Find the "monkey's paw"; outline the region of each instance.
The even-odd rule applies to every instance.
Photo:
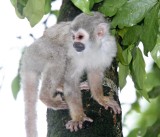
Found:
[[[100,104],[106,108],[104,109],[108,109],[108,107],[112,108],[112,109],[114,112],[114,114],[120,114],[121,113],[121,109],[119,105],[113,98],[114,97],[103,96],[103,98],[98,100],[99,104]]]
[[[72,132],[75,131],[75,132],[79,130],[77,129],[82,129],[83,125],[83,122],[88,121],[88,122],[92,122],[94,121],[90,118],[85,116],[81,119],[83,120],[78,121],[72,120],[68,121],[66,125],[66,129],[69,129],[71,133]]]

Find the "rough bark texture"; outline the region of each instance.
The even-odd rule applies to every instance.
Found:
[[[93,100],[89,91],[87,91],[83,90],[82,93],[84,110],[87,116],[93,119],[94,121],[93,123],[85,122],[83,125],[83,129],[82,129],[77,132],[71,132],[65,128],[65,124],[71,119],[69,115],[69,110],[60,110],[56,111],[49,109],[47,110],[47,114],[48,130],[47,137],[122,137],[122,130],[121,115],[114,115],[112,111],[110,110],[106,110],[95,101]],[[119,103],[119,101],[118,97],[116,93],[117,91],[118,83],[117,66],[116,61],[114,61],[111,68],[106,71],[104,80],[103,84],[104,92],[105,95],[110,95],[111,93],[114,97]],[[71,2],[70,0],[64,0],[63,2],[58,20],[58,22],[63,21],[69,21],[73,19],[74,17],[80,13],[80,10],[75,7]],[[86,76],[84,75],[82,79],[82,81],[86,80]]]

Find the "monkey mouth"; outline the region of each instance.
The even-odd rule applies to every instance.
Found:
[[[85,49],[85,45],[83,43],[79,42],[74,42],[73,46],[77,52],[81,52]]]

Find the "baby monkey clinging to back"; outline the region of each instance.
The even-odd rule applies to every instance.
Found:
[[[113,59],[116,55],[117,50],[116,43],[114,37],[110,35],[109,30],[109,26],[106,22],[102,14],[96,12],[92,12],[94,16],[90,16],[83,13],[78,16],[71,22],[66,22],[60,23],[46,30],[43,36],[32,44],[31,46],[27,48],[22,59],[21,74],[22,81],[25,98],[26,127],[27,137],[36,137],[36,125],[35,118],[36,120],[35,106],[37,99],[37,93],[40,76],[41,77],[42,83],[40,91],[40,98],[43,103],[47,105],[47,107],[54,109],[65,109],[69,108],[72,120],[66,124],[66,128],[72,131],[76,131],[81,128],[84,121],[92,121],[92,119],[88,118],[84,113],[82,105],[81,93],[79,88],[80,82],[80,78],[85,70],[88,78],[89,87],[91,91],[93,98],[100,104],[106,108],[111,107],[115,114],[119,114],[121,110],[118,104],[113,99],[103,95],[102,82],[103,77],[105,69],[111,65]],[[63,89],[65,100],[64,102],[59,95],[55,95],[57,88],[61,85],[63,85]]]

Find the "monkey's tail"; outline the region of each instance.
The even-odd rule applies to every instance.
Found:
[[[38,77],[35,73],[31,72],[30,73],[26,72],[28,73],[22,73],[25,75],[22,75],[22,79],[24,94],[25,111],[25,123],[26,133],[26,137],[38,137],[37,128],[37,115],[36,106],[38,94]]]

